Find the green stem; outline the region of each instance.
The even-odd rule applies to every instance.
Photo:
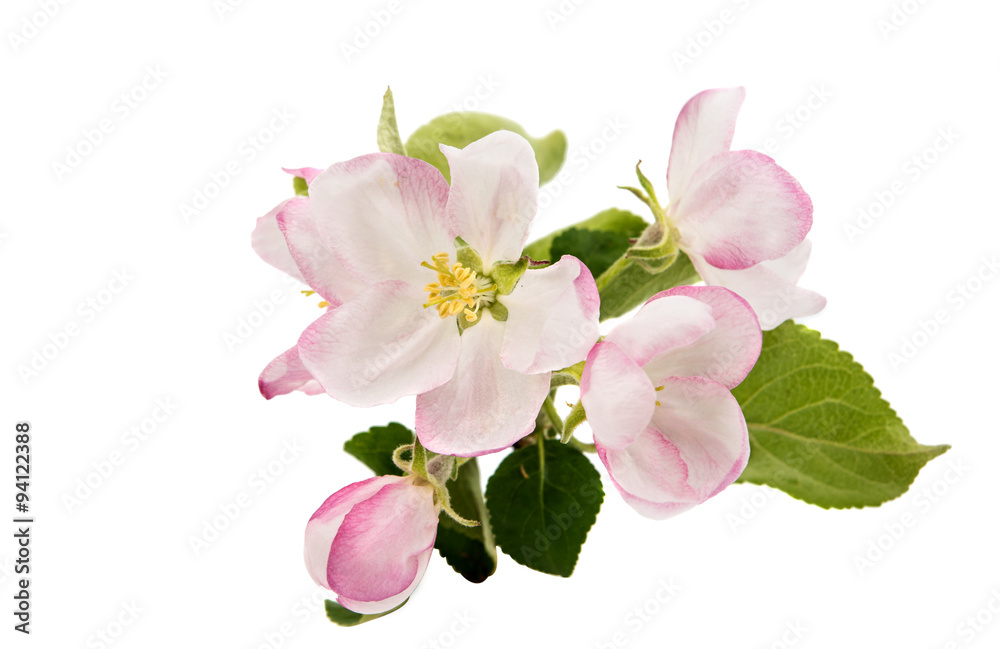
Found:
[[[567,443],[571,447],[585,453],[596,453],[596,445],[592,443],[584,443],[574,437],[570,437]]]
[[[547,396],[543,404],[543,410],[550,422],[557,432],[557,436],[562,434],[563,428],[563,422],[557,411],[551,396]]]

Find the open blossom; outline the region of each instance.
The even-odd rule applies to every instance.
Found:
[[[667,221],[679,240],[677,245],[688,254],[705,283],[727,287],[741,295],[758,312],[763,329],[772,329],[787,319],[818,313],[827,302],[820,294],[796,286],[809,258],[810,246],[805,238],[812,226],[812,203],[797,181],[768,156],[751,150],[730,151],[738,112],[745,96],[744,88],[704,90],[686,103],[678,117],[674,131],[667,176],[668,193]]]
[[[384,613],[400,605],[410,596],[422,577],[434,548],[440,508],[434,502],[435,489],[429,484],[417,485],[413,478],[387,475],[372,478],[346,486],[328,498],[310,518],[305,530],[305,561],[309,574],[317,584],[338,594],[337,601],[347,609],[364,614]]]
[[[757,361],[763,340],[757,318],[748,303],[726,288],[710,287],[678,287],[652,296],[632,319],[617,325],[613,331],[590,351],[581,379],[581,400],[591,427],[599,456],[624,499],[641,514],[651,518],[666,518],[684,511],[721,491],[741,474],[749,458],[748,431],[741,407],[729,391],[743,380]]]
[[[416,432],[423,445],[434,452],[471,457],[505,448],[530,432],[548,390],[551,372],[581,361],[596,339],[599,299],[593,277],[581,261],[566,255],[558,263],[517,276],[516,266],[537,208],[538,168],[529,142],[514,133],[499,130],[461,149],[440,146],[450,162],[451,187],[436,168],[422,161],[388,153],[366,155],[328,168],[309,182],[309,198],[288,200],[273,216],[278,228],[266,228],[259,222],[255,248],[273,265],[293,263],[290,273],[306,282],[329,304],[325,314],[304,331],[296,346],[274,360],[261,376],[261,392],[268,397],[298,389],[312,393],[322,390],[351,406],[386,404],[406,395],[417,395]]]

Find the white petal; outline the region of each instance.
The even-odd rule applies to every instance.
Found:
[[[806,240],[781,259],[764,262],[743,270],[721,270],[709,264],[699,257],[692,255],[691,259],[696,269],[707,284],[728,288],[746,300],[757,314],[762,329],[771,330],[786,320],[808,316],[822,311],[826,304],[826,298],[815,292],[795,285],[804,270],[809,255],[811,244]]]
[[[675,296],[684,296],[702,302],[710,307],[715,326],[687,345],[674,347],[656,356],[643,366],[655,384],[665,377],[701,377],[710,379],[731,388],[741,383],[756,363],[761,350],[762,336],[756,314],[747,302],[730,290],[713,286],[684,286],[665,291],[651,298],[650,302]]]
[[[528,235],[529,227],[536,214],[539,178],[537,163],[531,146],[523,137],[508,131],[497,131],[460,149],[444,145],[439,146],[450,164],[451,188],[447,207],[452,229],[480,254],[487,268],[497,261],[519,259]]]
[[[362,156],[330,167],[316,177],[309,188],[314,221],[321,236],[346,269],[365,283],[372,284],[385,280],[402,280],[421,285],[433,280],[433,274],[419,265],[435,254],[454,250],[452,233],[449,229],[445,214],[449,187],[438,170],[426,162],[388,153]]]
[[[461,346],[455,318],[441,319],[433,308],[426,309],[421,305],[425,295],[418,289],[403,282],[384,282],[369,288],[342,306],[330,309],[304,331],[298,342],[299,355],[306,368],[331,396],[351,405],[364,407],[393,402],[402,396],[418,394],[435,388],[447,382],[453,374]]]
[[[643,366],[656,356],[672,349],[689,345],[716,327],[711,306],[689,296],[679,295],[665,296],[661,293],[647,301],[639,311],[630,319],[618,324],[604,340],[617,344],[639,367]]]
[[[737,116],[745,97],[744,87],[704,90],[689,100],[682,109],[675,124],[668,167],[667,180],[669,194],[671,201],[679,200],[695,171],[709,158],[729,150],[734,133]]]
[[[319,234],[314,221],[314,213],[309,198],[302,198],[291,200],[276,218],[287,243],[287,247],[305,282],[329,303],[337,307],[355,296],[365,285],[345,269]]]
[[[454,375],[447,383],[436,389],[419,395],[417,399],[416,432],[422,444],[433,452],[462,456],[477,456],[507,448],[533,430],[536,416],[549,390],[550,373],[528,375],[505,368],[500,358],[504,327],[484,311],[478,323],[464,331],[461,337],[461,352]]]
[[[668,518],[704,501],[728,486],[742,473],[749,457],[749,442],[746,424],[738,403],[724,386],[704,378],[670,379],[659,396],[662,405],[656,408],[650,425],[629,447],[619,450],[607,449],[598,444],[598,451],[613,480],[627,502],[643,515],[653,518]]]
[[[304,283],[306,282],[292,256],[289,250],[285,237],[278,224],[278,216],[287,205],[297,199],[289,199],[282,202],[266,214],[258,218],[251,236],[251,245],[255,252],[267,263]]]
[[[523,275],[512,293],[498,299],[509,311],[501,354],[504,365],[508,368],[527,373],[549,372],[564,368],[584,360],[599,336],[599,297],[596,285],[588,268],[576,258],[565,254],[559,262],[543,269],[529,270]]]
[[[656,394],[654,387],[645,373],[623,350],[613,343],[606,340],[594,346],[587,359],[581,380],[581,400],[596,440],[606,447],[616,449],[623,448],[632,442],[647,426],[655,408]]]

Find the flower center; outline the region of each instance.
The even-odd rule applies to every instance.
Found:
[[[659,385],[661,386],[655,388],[655,392],[659,392],[665,389],[665,385]],[[655,404],[658,408],[662,405],[660,401],[656,399]]]
[[[449,266],[449,253],[442,252],[432,256],[432,262],[421,262],[421,266],[436,271],[438,282],[427,284],[424,288],[428,293],[428,301],[422,305],[425,307],[436,306],[439,315],[443,319],[463,312],[466,320],[471,323],[478,320],[480,307],[492,304],[496,297],[496,285],[489,277],[477,276],[476,272],[457,262]]]

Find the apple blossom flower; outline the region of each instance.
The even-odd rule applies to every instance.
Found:
[[[364,614],[384,613],[402,604],[417,586],[424,573],[434,548],[440,508],[435,502],[435,487],[412,476],[403,477],[387,475],[372,478],[346,486],[329,497],[310,518],[305,531],[305,563],[310,576],[319,585],[336,593],[338,603],[350,610]]]
[[[308,199],[293,199],[277,207],[272,227],[268,215],[255,233],[255,247],[265,260],[308,283],[329,305],[324,314],[304,331],[296,346],[275,359],[261,375],[261,392],[268,397],[298,389],[313,394],[321,389],[344,403],[362,407],[390,403],[405,395],[417,395],[416,432],[423,445],[434,452],[465,456],[481,455],[509,446],[533,430],[535,417],[548,392],[551,372],[582,361],[598,336],[599,296],[590,270],[571,255],[543,269],[527,269],[521,253],[537,208],[538,169],[532,148],[522,136],[499,130],[461,149],[440,145],[450,164],[451,187],[436,168],[426,162],[389,153],[370,154],[331,166],[311,179]],[[284,235],[286,255],[276,235]]]
[[[814,314],[823,309],[827,300],[817,293],[796,286],[810,255],[810,244],[804,240],[812,225],[812,204],[810,198],[792,176],[767,155],[750,150],[730,151],[737,116],[746,93],[743,88],[704,90],[686,103],[676,120],[667,174],[669,201],[665,217],[680,247],[690,258],[705,283],[730,288],[747,300],[759,315],[763,328],[772,329],[787,319]]]
[[[589,352],[580,382],[581,402],[591,425],[597,452],[622,496],[636,511],[650,518],[665,518],[678,514],[720,492],[741,474],[749,458],[748,431],[741,407],[729,391],[746,377],[760,354],[762,338],[757,318],[747,302],[726,288],[705,286],[675,288],[653,295],[630,320],[619,324]]]

